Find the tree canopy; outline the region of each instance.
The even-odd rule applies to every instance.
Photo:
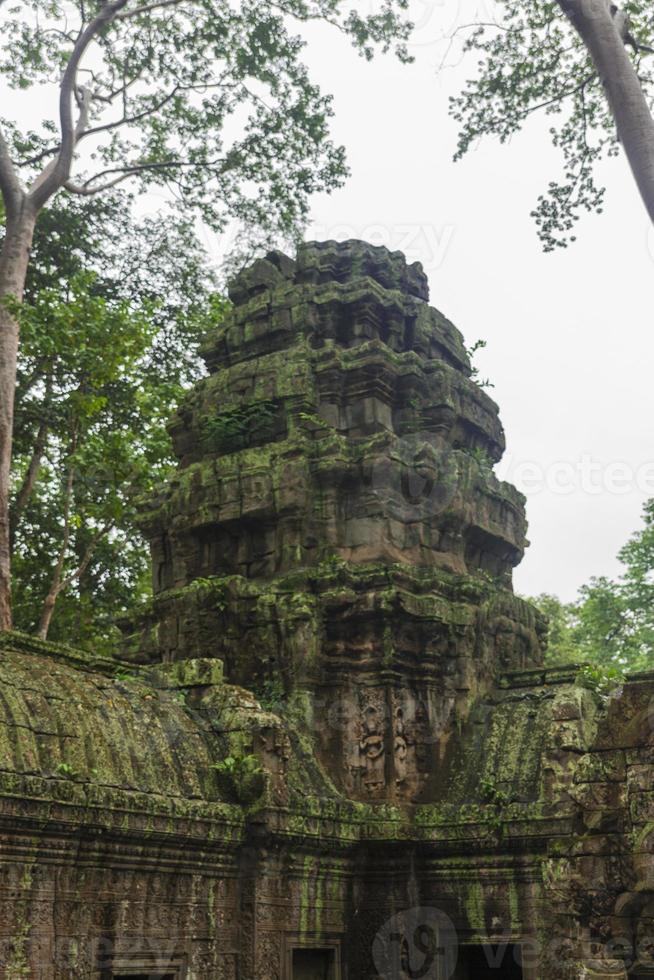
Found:
[[[577,602],[565,604],[552,595],[541,595],[534,601],[551,621],[547,662],[553,664],[589,662],[600,667],[634,671],[654,669],[654,499],[645,504],[643,527],[633,535],[617,555],[625,570],[616,580],[597,576],[581,588]]]
[[[152,491],[173,463],[166,422],[181,393],[202,372],[197,352],[201,336],[221,315],[224,305],[191,226],[152,219],[133,221],[124,195],[65,202],[45,210],[36,234],[25,299],[19,313],[22,336],[16,402],[11,523],[15,588],[15,620],[17,627],[82,645],[107,643],[112,638],[114,618],[148,588],[149,561],[136,522],[138,497]]]
[[[654,8],[643,0],[626,0],[623,11],[608,0],[495,0],[492,19],[459,29],[464,51],[477,58],[478,71],[451,101],[451,113],[461,126],[456,157],[461,158],[482,136],[495,135],[504,143],[510,140],[536,112],[549,116],[551,140],[562,153],[563,172],[541,193],[533,213],[546,251],[573,241],[576,223],[585,211],[601,211],[606,190],[597,177],[597,165],[602,158],[618,154],[621,139],[650,212],[654,217],[654,126],[649,109],[654,95],[654,63],[649,45],[654,37]]]
[[[378,12],[357,13],[340,0],[95,0],[17,0],[9,6],[0,2],[0,80],[20,93],[42,90],[45,116],[36,130],[29,125],[19,96],[0,115],[0,191],[5,213],[5,232],[0,255],[0,630],[11,627],[11,529],[9,515],[14,396],[19,350],[18,309],[24,295],[34,231],[41,209],[62,190],[86,199],[128,183],[140,192],[161,188],[169,204],[186,218],[200,215],[213,229],[222,229],[230,219],[239,220],[246,233],[266,239],[296,234],[306,213],[310,194],[339,186],[346,173],[344,151],[330,139],[331,101],[311,80],[302,59],[305,44],[298,30],[310,21],[323,21],[347,36],[364,57],[371,58],[375,49],[394,50],[401,60],[410,60],[405,43],[411,28],[405,16],[408,0],[383,0]]]
[[[405,41],[411,27],[402,16],[407,0],[385,0],[379,13],[360,14],[344,7],[343,0],[285,0],[284,4],[265,0],[158,0],[148,3],[118,0],[106,3],[64,0],[21,0],[1,7],[0,75],[17,91],[55,85],[61,95],[38,129],[27,128],[20,118],[0,119],[0,134],[4,133],[5,152],[39,204],[61,187],[85,197],[129,180],[143,191],[160,184],[169,189],[172,203],[194,209],[214,228],[235,217],[260,233],[295,232],[306,211],[309,194],[338,186],[346,173],[344,151],[330,140],[331,99],[314,85],[302,60],[304,41],[291,27],[315,20],[326,21],[345,34],[366,58],[377,48],[394,49],[401,59],[408,59]]]

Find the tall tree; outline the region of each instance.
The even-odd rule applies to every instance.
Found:
[[[533,212],[546,251],[574,240],[573,227],[583,211],[601,210],[604,193],[595,176],[596,163],[605,155],[616,155],[622,145],[650,218],[654,221],[654,120],[651,113],[654,77],[649,63],[654,35],[654,7],[644,0],[625,0],[623,10],[611,0],[497,0],[492,7],[497,15],[493,22],[479,23],[464,29],[464,50],[479,55],[479,72],[451,102],[451,114],[461,125],[457,154],[458,159],[483,135],[494,134],[504,143],[537,111],[552,116],[551,137],[564,154],[564,177],[551,182]]]
[[[541,595],[533,601],[550,619],[550,633],[547,663],[588,662],[600,667],[634,671],[654,668],[654,499],[645,504],[643,526],[630,539],[617,555],[625,570],[618,578],[596,577],[581,588],[577,602],[564,604],[552,595]]]
[[[575,615],[576,606],[572,603],[563,603],[555,594],[543,593],[529,599],[547,618],[548,624],[548,638],[546,654],[546,662],[548,666],[555,666],[581,662],[583,658],[578,640],[575,635],[576,620]]]
[[[0,260],[0,630],[11,626],[10,534],[8,510],[14,391],[19,335],[15,304],[22,301],[34,229],[41,209],[62,189],[86,198],[131,180],[143,191],[155,185],[165,187],[183,210],[193,209],[217,229],[232,215],[249,224],[289,233],[298,226],[312,191],[336,187],[346,173],[343,151],[329,140],[330,102],[310,80],[301,59],[303,41],[289,30],[291,24],[322,20],[345,32],[364,55],[371,58],[374,47],[395,48],[401,59],[408,58],[404,42],[411,28],[403,15],[408,0],[385,0],[379,13],[363,15],[347,10],[341,0],[159,0],[19,0],[13,5],[0,4],[0,75],[19,92],[54,82],[58,85],[58,111],[35,133],[15,119],[0,119],[0,188],[7,218]]]
[[[221,314],[225,303],[216,292],[209,266],[190,226],[151,219],[133,222],[124,196],[107,197],[62,201],[45,210],[37,227],[24,300],[18,312],[21,328],[14,434],[13,489],[10,516],[14,588],[14,620],[17,628],[83,645],[107,644],[113,634],[112,621],[147,585],[148,559],[135,522],[138,496],[151,493],[173,463],[165,422],[181,393],[202,372],[197,352],[202,336]]]

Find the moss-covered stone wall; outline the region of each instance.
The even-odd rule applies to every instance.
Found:
[[[112,660],[14,634],[0,635],[0,977],[87,980],[149,976],[191,980],[307,980],[293,973],[308,947],[337,980],[476,980],[480,962],[504,980],[604,980],[654,974],[654,676],[636,676],[615,690],[594,689],[584,671],[542,667],[546,623],[511,590],[511,571],[526,547],[523,499],[492,473],[505,444],[496,406],[475,382],[459,331],[429,304],[425,274],[398,254],[359,243],[302,245],[295,260],[271,252],[232,283],[233,312],[205,348],[210,375],[187,399],[170,426],[180,468],[158,497],[144,505],[143,522],[153,548],[154,599],[126,621],[124,650]]]
[[[125,655],[137,663],[211,655],[223,659],[227,680],[251,688],[266,701],[290,703],[336,786],[353,799],[392,801],[429,799],[439,777],[445,747],[464,720],[476,694],[488,688],[496,671],[540,663],[544,625],[534,609],[512,595],[511,571],[526,547],[523,499],[512,487],[497,480],[492,470],[505,448],[497,407],[473,378],[462,336],[442,314],[428,305],[427,282],[419,265],[408,266],[401,255],[360,243],[302,245],[295,261],[274,252],[244,271],[230,287],[234,308],[204,350],[211,375],[192,392],[172,422],[171,431],[181,465],[167,489],[144,509],[143,522],[152,544],[155,599],[129,627]]]

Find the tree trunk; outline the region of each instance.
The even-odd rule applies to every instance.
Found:
[[[64,533],[64,540],[54,572],[50,587],[42,606],[39,622],[36,632],[36,636],[43,640],[47,639],[48,634],[56,603],[63,586],[63,572],[70,531],[69,517],[67,515]]]
[[[573,25],[590,54],[603,85],[619,136],[640,192],[651,219],[654,222],[654,120],[635,67],[609,8],[609,0],[558,0],[560,6]]]
[[[50,592],[46,598],[43,605],[39,623],[36,634],[39,639],[46,640],[48,635],[50,625],[54,611],[58,594]]]
[[[58,564],[49,592],[44,602],[36,635],[41,639],[46,640],[59,595],[72,583],[81,580],[89,565],[97,547],[101,540],[109,530],[109,526],[103,526],[98,532],[87,548],[78,568],[65,579],[62,579],[63,563]]]
[[[34,449],[25,476],[10,510],[10,543],[12,555],[14,548],[16,533],[23,513],[32,495],[39,473],[48,438],[49,428],[47,421],[41,419],[34,444]]]
[[[70,539],[71,527],[71,512],[73,500],[73,491],[75,475],[73,456],[77,446],[77,431],[72,434],[69,456],[69,466],[66,481],[63,515],[63,537],[61,546],[48,593],[44,601],[36,634],[41,639],[46,640],[54,611],[59,594],[64,586],[63,581],[64,568]]]
[[[19,326],[16,318],[7,304],[13,301],[22,301],[36,217],[34,210],[24,195],[16,206],[8,209],[5,236],[0,256],[0,631],[12,628],[11,602],[11,555],[9,509],[9,491],[12,445],[14,399],[16,378]]]

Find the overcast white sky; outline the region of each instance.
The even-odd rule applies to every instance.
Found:
[[[546,121],[533,122],[509,147],[486,141],[461,163],[452,163],[457,131],[447,114],[447,100],[475,68],[471,61],[438,73],[445,35],[459,24],[487,17],[490,0],[412,0],[412,16],[418,25],[412,44],[416,64],[404,67],[389,55],[366,64],[332,29],[312,28],[307,58],[314,79],[335,96],[334,136],[347,146],[352,175],[342,191],[315,198],[308,238],[362,238],[405,251],[409,260],[421,260],[430,278],[432,302],[459,326],[469,344],[482,337],[489,345],[476,358],[483,374],[491,379],[507,434],[508,452],[498,472],[528,494],[531,548],[515,577],[517,590],[529,594],[550,590],[569,600],[591,575],[618,574],[617,551],[639,524],[643,501],[654,496],[653,390],[654,352],[654,237],[623,158],[611,162],[604,171],[609,189],[604,215],[584,218],[574,247],[552,255],[541,252],[530,213],[538,195],[558,172],[558,157],[549,144]],[[205,240],[217,261],[223,258],[220,242],[205,234]]]
[[[315,200],[310,238],[362,237],[407,251],[409,258],[422,261],[430,278],[432,302],[458,326],[469,343],[483,337],[489,344],[476,361],[496,386],[490,393],[499,404],[509,447],[500,472],[527,492],[531,547],[515,576],[516,589],[529,594],[550,590],[569,600],[591,575],[618,573],[617,551],[639,524],[642,503],[654,493],[654,315],[654,238],[624,158],[606,166],[607,197],[605,213],[582,220],[576,245],[555,255],[542,253],[529,213],[548,181],[557,175],[558,157],[549,144],[546,122],[534,123],[508,147],[487,141],[460,164],[451,162],[457,131],[447,114],[447,99],[474,69],[472,62],[439,74],[443,32],[474,19],[476,0],[414,0],[413,17],[419,24],[413,48],[417,63],[405,68],[388,56],[367,65],[329,32],[316,30],[309,57],[314,75],[335,97],[335,135],[347,146],[352,175],[344,190]]]

